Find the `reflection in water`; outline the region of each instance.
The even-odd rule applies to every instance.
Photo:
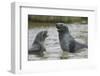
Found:
[[[44,56],[43,57],[39,57],[35,55],[28,55],[28,60],[31,60],[29,61],[34,60],[45,60],[52,59],[50,60],[54,59],[52,60],[57,59],[72,59],[87,58],[88,56],[88,50],[86,48],[79,50],[75,53],[74,54],[66,52],[63,52],[60,47],[59,42],[57,29],[55,27],[51,26],[52,27],[45,27],[47,28],[40,27],[42,28],[37,28],[29,29],[28,34],[29,32],[28,37],[29,35],[28,40],[29,43],[28,44],[28,48],[29,50],[32,46],[32,42],[33,42],[35,37],[38,32],[46,29],[48,32],[48,36],[45,41],[46,52],[44,52]],[[87,44],[88,43],[87,39],[88,41],[88,30],[87,32],[88,28],[87,27],[89,26],[85,25],[79,25],[71,24],[67,27],[69,27],[71,34],[75,39],[76,40],[82,43],[83,43]]]

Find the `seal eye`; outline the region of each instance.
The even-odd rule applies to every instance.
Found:
[[[58,28],[58,25],[56,23],[56,28]]]

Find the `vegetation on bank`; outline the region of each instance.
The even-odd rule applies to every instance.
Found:
[[[51,25],[49,24],[54,24],[59,22],[63,23],[72,24],[76,23],[81,24],[88,24],[88,17],[81,17],[67,16],[54,16],[40,15],[28,15],[28,27],[30,28],[36,26],[37,26],[37,27],[42,25],[46,27],[47,26],[49,25],[47,24]]]

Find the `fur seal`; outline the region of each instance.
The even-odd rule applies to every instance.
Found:
[[[83,48],[88,48],[88,46],[84,44],[80,43],[76,41],[75,40],[71,35],[68,28],[66,24],[62,23],[56,23],[56,27],[58,31],[59,37],[59,39],[60,45],[63,51],[67,51],[72,53],[77,52],[75,51]]]
[[[43,56],[44,55],[43,52],[46,51],[45,47],[44,46],[44,42],[47,36],[47,31],[40,31],[36,36],[34,41],[32,45],[32,48],[28,50],[28,54],[34,54],[38,56]]]

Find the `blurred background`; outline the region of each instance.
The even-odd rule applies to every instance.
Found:
[[[50,24],[58,23],[58,22],[70,24],[75,24],[73,23],[82,24],[88,24],[88,17],[81,17],[67,16],[53,16],[39,15],[28,15],[28,22],[29,28],[31,28],[37,26],[38,27],[39,26],[40,28],[41,25],[46,26],[50,26],[48,25],[53,26],[51,25]]]

